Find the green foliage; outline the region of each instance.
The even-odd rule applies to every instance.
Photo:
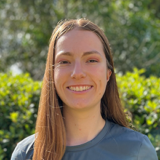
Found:
[[[101,27],[104,31],[110,42],[113,53],[114,60],[117,71],[120,71],[124,73],[127,71],[132,71],[133,67],[142,68],[146,69],[145,76],[153,75],[160,76],[159,67],[160,63],[160,46],[158,45],[160,40],[159,33],[160,35],[160,28],[159,26],[160,22],[159,18],[158,20],[153,13],[154,9],[149,11],[148,7],[151,3],[153,4],[151,0],[142,0],[138,1],[132,0],[111,0],[113,1],[105,0],[106,1],[92,0],[80,1],[72,0],[72,2],[69,6],[68,15],[69,18],[74,18],[75,14],[78,17],[85,17],[90,19]],[[157,1],[157,4],[160,4],[160,1]]]
[[[17,65],[24,73],[29,72],[32,78],[37,79],[42,79],[44,71],[49,40],[53,29],[59,20],[65,19],[86,17],[100,26],[104,31],[110,42],[113,53],[114,60],[117,70],[122,72],[131,71],[134,67],[146,69],[145,76],[148,77],[152,75],[160,76],[159,67],[160,69],[160,44],[159,46],[160,38],[160,8],[159,10],[160,0],[141,0],[137,1],[133,0],[107,0],[103,1],[97,0],[48,0],[44,1],[40,0],[24,1],[26,0],[1,0],[0,5],[0,13],[1,17],[0,26],[1,24],[0,33],[1,34],[0,41],[0,71],[5,72],[9,70],[12,65]]]
[[[34,81],[30,78],[29,74],[23,74],[14,76],[10,73],[4,74],[0,73],[0,100],[1,98],[0,105],[0,160],[6,160],[10,159],[11,154],[17,143],[24,138],[34,133],[40,94],[41,82]],[[119,87],[122,100],[125,107],[126,111],[130,112],[132,116],[133,126],[139,131],[147,135],[156,149],[160,159],[160,95],[160,78],[152,77],[146,78],[141,75],[144,74],[144,70],[140,70],[134,69],[134,73],[128,72],[124,75],[117,74],[117,80]],[[131,117],[127,116],[129,121]]]
[[[1,24],[0,32],[1,36],[0,41],[0,71],[5,72],[9,70],[12,65],[17,65],[24,73],[29,72],[32,78],[37,79],[42,79],[44,71],[46,59],[46,55],[48,51],[48,45],[51,34],[53,29],[59,20],[62,19],[62,13],[57,9],[60,9],[54,6],[53,0],[44,0],[46,1],[38,0],[27,1],[21,0],[7,0],[0,4],[0,9],[1,7],[0,13],[1,17],[0,26]]]
[[[157,77],[152,76],[148,78],[143,77],[142,75],[146,71],[142,70],[144,69],[138,70],[135,68],[133,73],[129,72],[128,72],[124,75],[123,76],[119,74],[117,77],[117,81],[119,85],[120,95],[126,110],[130,112],[132,116],[133,124],[137,130],[149,136],[150,139],[157,151],[160,151],[160,78],[155,78]],[[159,156],[160,158],[160,153]]]
[[[38,106],[40,93],[41,83],[39,82],[34,81],[30,78],[29,74],[25,74],[21,75],[13,76],[12,73],[4,74],[0,73],[0,106],[0,160],[9,160],[12,152],[18,142],[27,136],[34,133],[34,131],[36,120]]]

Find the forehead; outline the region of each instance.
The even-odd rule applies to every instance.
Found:
[[[103,47],[102,43],[99,38],[94,32],[90,31],[75,29],[63,35],[58,39],[55,50],[55,54],[59,53],[60,52],[68,52],[79,53],[88,52],[92,50],[96,50],[101,53],[103,53]]]

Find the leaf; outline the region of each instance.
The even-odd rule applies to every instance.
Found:
[[[17,122],[19,113],[17,112],[13,112],[11,113],[10,114],[10,118],[13,122]]]

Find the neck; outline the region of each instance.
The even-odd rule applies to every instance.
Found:
[[[64,121],[66,129],[67,146],[73,146],[82,144],[87,142],[91,140],[101,131],[105,124],[105,122],[103,118],[101,117],[100,108],[101,107],[96,107],[84,111],[83,109],[72,109],[68,107],[64,107],[63,109]]]

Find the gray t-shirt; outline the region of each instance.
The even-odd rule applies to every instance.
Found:
[[[154,148],[148,138],[148,137],[140,133],[124,127],[118,125],[108,121],[106,121],[106,123],[104,127],[98,135],[92,140],[88,142],[81,145],[75,146],[68,146],[66,147],[66,151],[62,159],[63,160],[158,160],[156,152]],[[17,145],[12,155],[11,160],[31,160],[33,155],[34,149],[34,145],[35,135],[31,135],[20,142]]]

